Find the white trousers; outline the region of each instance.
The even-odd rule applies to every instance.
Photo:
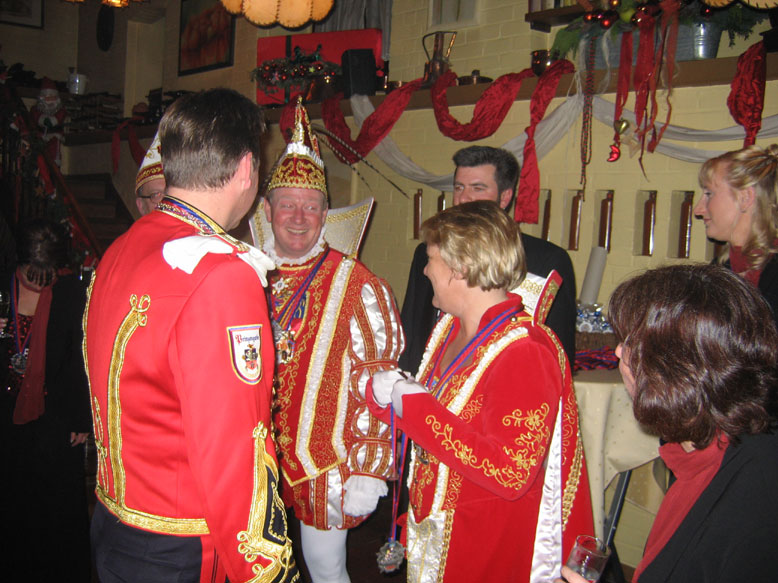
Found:
[[[305,562],[312,579],[313,583],[351,583],[346,568],[346,541],[348,530],[342,529],[319,530],[301,522],[301,544]]]

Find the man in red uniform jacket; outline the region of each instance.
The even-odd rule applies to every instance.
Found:
[[[270,406],[274,356],[272,335],[262,288],[272,262],[258,250],[227,235],[250,209],[257,192],[262,114],[255,104],[232,90],[216,89],[182,97],[166,111],[159,130],[167,193],[156,209],[139,220],[106,251],[93,279],[85,316],[85,357],[90,383],[98,462],[97,503],[92,528],[92,545],[101,583],[124,581],[163,582],[178,581],[283,582],[299,580],[286,531],[284,508],[277,491],[278,469],[272,436]]]

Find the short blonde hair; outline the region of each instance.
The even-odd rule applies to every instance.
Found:
[[[422,237],[428,245],[437,246],[446,265],[463,276],[469,287],[479,287],[485,291],[496,289],[512,290],[522,282],[526,274],[526,260],[520,236],[520,227],[493,201],[479,200],[458,205],[445,210],[425,221],[421,228]]]
[[[756,209],[748,240],[743,248],[743,252],[752,268],[761,269],[774,253],[778,252],[778,247],[775,242],[778,237],[778,144],[773,144],[764,148],[755,145],[739,150],[729,152],[704,162],[699,172],[699,183],[704,189],[710,185],[716,172],[721,169],[724,180],[732,189],[739,190],[753,187],[756,195]]]

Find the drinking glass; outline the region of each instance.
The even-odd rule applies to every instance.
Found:
[[[602,574],[606,566],[610,554],[610,550],[601,539],[587,535],[579,535],[567,561],[566,566],[570,568],[576,573],[580,575],[590,583],[595,583]]]
[[[10,305],[11,301],[9,292],[4,290],[0,290],[0,318],[8,319],[10,312]],[[8,325],[7,323],[5,327],[0,334],[0,338],[10,338],[11,336],[7,331]]]

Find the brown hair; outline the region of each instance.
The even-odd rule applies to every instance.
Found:
[[[518,225],[494,201],[478,200],[451,207],[426,220],[421,226],[421,235],[427,244],[439,246],[442,260],[453,270],[463,275],[469,287],[477,286],[486,291],[494,289],[510,290],[519,285],[526,275],[526,261]]]
[[[710,186],[717,171],[721,169],[724,180],[733,190],[742,190],[750,187],[754,188],[756,199],[756,207],[749,237],[744,246],[742,251],[752,269],[762,269],[772,254],[778,252],[778,175],[778,144],[773,144],[763,148],[755,145],[739,150],[728,152],[704,162],[699,171],[699,183],[704,189]]]
[[[609,318],[635,380],[633,411],[637,420],[670,442],[692,441],[697,449],[709,445],[720,430],[736,441],[739,435],[763,432],[768,425],[773,389],[778,383],[778,336],[770,309],[757,289],[729,270],[716,265],[689,264],[663,267],[647,271],[619,285],[610,298]]]
[[[159,125],[160,148],[165,179],[168,187],[199,191],[215,189],[225,185],[236,172],[238,164],[245,154],[251,153],[255,170],[260,166],[260,137],[265,128],[261,109],[249,99],[234,90],[217,88],[186,95],[176,100],[166,111]]]

